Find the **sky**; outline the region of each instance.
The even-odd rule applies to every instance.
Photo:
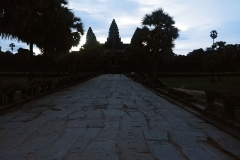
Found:
[[[228,44],[240,44],[240,0],[69,0],[68,6],[73,11],[76,16],[80,17],[84,25],[85,34],[81,39],[79,46],[71,49],[72,51],[79,50],[80,46],[84,44],[86,40],[86,34],[89,27],[91,27],[97,38],[100,43],[104,43],[107,39],[110,25],[114,18],[119,28],[119,33],[123,43],[129,43],[133,34],[137,27],[142,27],[141,22],[144,16],[157,9],[161,8],[172,17],[175,22],[175,26],[180,30],[179,37],[175,42],[175,48],[173,48],[174,53],[180,55],[186,55],[195,49],[203,48],[203,50],[212,45],[212,40],[210,36],[210,32],[215,29],[218,33],[218,37],[214,41],[224,41]],[[0,45],[3,51],[10,50],[9,44],[14,43],[16,47],[15,47],[13,52],[17,52],[18,47],[27,48],[29,47],[27,45],[13,40],[4,40],[0,39]],[[34,52],[38,54],[40,51],[36,48],[34,48]]]

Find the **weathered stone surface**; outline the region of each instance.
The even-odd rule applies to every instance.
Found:
[[[144,137],[146,140],[153,141],[165,141],[163,140],[167,141],[168,139],[168,137],[167,132],[161,131],[144,131]]]
[[[73,111],[73,112],[69,114],[67,118],[69,119],[67,120],[81,120],[85,118],[86,116],[85,112],[80,110],[81,111],[77,110],[75,111]]]
[[[90,152],[86,152],[84,153],[77,153],[69,154],[66,159],[75,160],[82,160],[80,159],[85,160],[89,159],[94,160],[119,160],[118,155],[114,153],[104,152],[96,152],[94,153]]]
[[[91,143],[92,139],[82,138],[80,139],[78,139],[71,148],[70,151],[70,153],[84,153],[86,150],[89,144]]]
[[[174,104],[162,98],[126,77],[102,75],[84,83],[63,90],[26,104],[22,108],[17,111],[0,116],[0,159],[50,159],[84,159],[134,160],[179,159],[229,159],[240,158],[240,141],[219,129],[200,119],[196,116]],[[227,153],[235,155],[234,157]]]
[[[104,123],[105,125],[105,129],[111,131],[119,131],[120,127],[120,121],[108,121]]]
[[[86,128],[89,122],[90,124],[91,120],[71,120],[67,122],[66,127],[69,128]]]
[[[37,151],[21,150],[22,151],[18,150],[9,150],[7,151],[1,150],[0,159],[3,160],[10,159],[8,160],[13,160],[28,159],[35,159],[36,157],[36,155]]]
[[[87,128],[104,128],[105,126],[104,121],[102,120],[92,120],[94,121],[89,121],[91,122],[87,124]]]
[[[56,141],[52,143],[51,144],[51,145],[45,148],[40,150],[37,155],[37,159],[43,159],[47,158],[52,159],[60,159],[66,155],[69,151],[70,149],[76,141],[76,139],[72,137],[65,137],[67,136],[60,138]]]
[[[119,135],[119,131],[115,131],[107,129],[105,129],[101,130],[101,131],[97,137],[97,140],[103,140],[110,139],[114,140],[117,139],[118,135]]]
[[[138,130],[130,129],[126,131],[120,131],[119,134],[119,138],[126,139],[142,139],[140,140],[144,139],[143,134],[143,130]]]
[[[175,159],[179,160],[183,160],[186,158],[182,155],[181,155],[174,146],[167,142],[149,142],[149,145],[154,156],[158,159],[171,160]]]
[[[100,128],[90,128],[86,129],[86,131],[83,136],[83,138],[91,139],[95,139],[97,137],[101,130]]]
[[[41,150],[46,148],[50,146],[56,141],[57,141],[57,137],[53,136],[49,137],[47,136],[45,137],[34,137],[30,139],[29,139],[25,142],[19,147],[19,150]]]
[[[64,130],[63,137],[69,137],[78,138],[83,136],[86,131],[86,128],[67,128]]]
[[[149,151],[149,150],[145,142],[141,139],[120,139],[120,137],[117,141],[117,145],[119,149],[120,152],[133,152],[144,153],[148,153]]]
[[[156,158],[149,152],[150,153],[145,153],[129,152],[124,152],[119,155],[120,156],[122,160],[156,160]]]
[[[91,152],[93,153],[98,152],[113,153],[117,152],[115,150],[115,146],[116,144],[114,140],[95,140],[97,141],[92,141],[89,145],[86,151],[87,152]]]
[[[2,151],[7,151],[12,150],[24,142],[28,139],[28,137],[24,135],[21,135],[17,137],[12,138],[14,137],[8,138],[0,138],[0,154],[1,152]]]
[[[49,136],[55,136],[57,137],[64,133],[64,129],[66,122],[64,121],[59,121],[53,120],[55,121],[49,121],[45,122],[43,126],[39,127],[37,131],[33,134],[36,136],[42,137]]]

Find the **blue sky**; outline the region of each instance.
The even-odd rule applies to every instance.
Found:
[[[165,12],[172,16],[176,23],[175,26],[180,29],[180,36],[175,42],[174,53],[185,55],[187,54],[195,49],[203,48],[204,49],[212,45],[212,40],[210,37],[210,31],[217,30],[218,34],[216,41],[224,41],[228,44],[240,44],[240,0],[120,0],[122,1],[114,0],[69,0],[69,8],[71,8],[75,14],[81,18],[84,24],[85,34],[90,26],[93,30],[99,42],[104,43],[107,38],[110,25],[113,19],[115,19],[118,26],[121,38],[124,43],[129,43],[134,32],[137,27],[141,27],[141,21],[145,14],[151,13],[154,9],[163,8]],[[0,46],[2,46],[2,50],[10,50],[9,44],[13,42],[16,46],[13,52],[16,52],[19,47],[28,48],[27,44],[18,43],[17,41],[9,40],[6,41],[0,40]],[[85,36],[83,36],[79,46],[71,49],[74,50],[79,50],[80,46],[85,43]],[[39,52],[35,47],[34,51],[39,54]]]

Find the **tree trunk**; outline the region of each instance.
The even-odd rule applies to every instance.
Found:
[[[152,81],[153,83],[157,83],[158,81],[158,63],[156,61],[153,63],[152,70]]]
[[[213,75],[215,75],[213,71],[211,74],[211,83],[214,83],[215,81],[215,76]]]
[[[1,78],[2,80],[1,75],[1,67],[0,69],[0,88],[1,86],[2,81]]]
[[[154,53],[154,54],[153,58],[154,56],[153,61],[153,81],[154,83],[158,83],[158,76],[159,68],[159,64],[160,54],[159,56],[160,53],[159,52],[155,50]]]
[[[30,47],[29,60],[29,68],[28,81],[32,81],[33,79],[33,42],[30,42],[29,49]]]
[[[57,77],[59,77],[59,57],[57,49],[55,49],[55,54],[57,57],[56,67],[57,71]]]
[[[219,71],[218,78],[218,82],[221,82],[221,73]]]
[[[2,62],[1,64],[1,58],[0,61],[0,88],[2,84],[2,72],[1,74],[2,70],[2,65],[1,67]],[[1,52],[1,47],[0,49],[0,54]]]
[[[43,69],[43,79],[46,79],[47,75],[46,71],[47,63],[47,58],[46,51],[44,48],[43,57],[44,64]]]
[[[153,76],[153,83],[157,83],[158,79],[158,76],[156,71],[154,71]]]

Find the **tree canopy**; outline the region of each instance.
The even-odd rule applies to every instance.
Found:
[[[77,46],[83,33],[83,24],[80,18],[75,16],[71,10],[67,6],[67,0],[37,0],[27,0],[23,1],[15,0],[0,0],[0,35],[4,38],[13,38],[26,43],[30,45],[29,64],[29,80],[32,80],[32,68],[33,45],[35,44],[45,54],[50,52],[55,53],[61,51],[68,52],[72,46]]]
[[[174,40],[178,38],[179,34],[178,35],[179,29],[174,26],[175,22],[172,17],[165,13],[163,9],[161,8],[156,10],[149,14],[147,14],[143,17],[142,22],[143,27],[142,29],[145,34],[142,34],[143,38],[142,39],[148,49],[148,52],[151,53],[152,65],[152,69],[153,75],[152,79],[153,81],[157,81],[157,76],[159,69],[160,63],[166,62],[164,60],[168,55],[169,51],[174,47]]]
[[[67,0],[37,0],[39,1],[31,0],[22,1],[14,0],[0,0],[1,4],[0,9],[0,35],[4,38],[15,38],[20,41],[24,42],[28,44],[32,43],[41,48],[47,48],[48,50],[57,48],[66,50],[70,50],[71,46],[77,46],[83,33],[83,25],[80,18],[75,16],[71,10],[67,6]]]

